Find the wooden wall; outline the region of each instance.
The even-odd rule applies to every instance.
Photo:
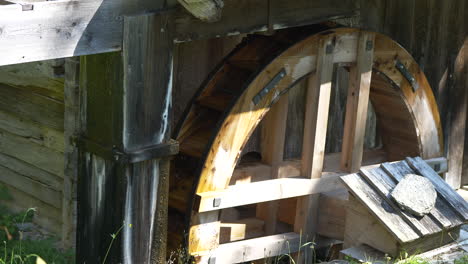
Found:
[[[64,100],[63,60],[49,61],[0,67],[0,184],[7,187],[11,200],[0,200],[0,204],[6,205],[14,210],[23,210],[34,207],[36,211],[34,221],[53,232],[60,233],[62,228],[62,193],[64,177]]]

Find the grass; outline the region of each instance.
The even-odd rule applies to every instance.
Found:
[[[50,238],[42,240],[25,240],[21,239],[21,234],[15,224],[22,223],[27,223],[32,221],[34,213],[34,209],[29,209],[25,212],[19,213],[14,213],[10,212],[4,207],[0,205],[0,264],[36,264],[40,263],[55,264],[70,264],[74,263],[74,254],[72,250],[64,251],[59,250],[56,246],[57,242],[56,238]]]

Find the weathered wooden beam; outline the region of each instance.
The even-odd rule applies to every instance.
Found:
[[[224,4],[224,0],[178,0],[179,3],[189,12],[195,17],[203,21],[209,22],[213,22],[219,20],[221,16]]]
[[[114,0],[85,0],[81,1],[69,0],[52,1],[34,2],[26,11],[21,4],[0,5],[0,55],[0,65],[4,65],[59,58],[115,51],[121,50],[123,32],[123,16],[138,13],[153,11],[159,8],[158,1],[138,0],[134,1]]]
[[[178,11],[174,13],[175,33],[174,40],[176,43],[209,38],[229,36],[247,33],[264,32],[270,29],[274,30],[317,23],[336,18],[350,17],[357,15],[358,8],[355,1],[346,0],[344,1],[330,1],[322,0],[318,1],[300,0],[291,1],[287,0],[278,0],[270,1],[270,7],[267,0],[250,0],[246,1],[230,0],[225,0],[222,16],[219,20],[213,23],[206,23],[185,13]]]
[[[64,98],[65,107],[64,118],[64,139],[65,143],[64,152],[65,157],[64,168],[64,181],[62,191],[63,196],[62,199],[62,245],[67,248],[75,244],[76,225],[74,220],[76,216],[76,190],[78,177],[79,155],[79,149],[73,141],[76,136],[82,132],[82,123],[80,117],[80,98],[81,92],[79,82],[79,75],[80,61],[79,57],[66,58],[65,67],[65,75]]]
[[[173,43],[171,37],[172,32],[169,26],[169,18],[166,14],[152,15],[125,17],[124,26],[123,58],[124,66],[123,103],[123,151],[133,151],[170,142],[171,128],[172,82],[173,60]],[[126,177],[127,185],[124,214],[126,223],[132,223],[134,227],[124,229],[123,244],[124,257],[132,263],[162,263],[166,262],[167,216],[169,181],[169,161],[168,156],[160,159],[152,159],[127,165]]]
[[[31,4],[31,8],[24,10],[23,6],[19,4],[0,5],[0,66],[4,65],[51,59],[118,51],[122,49],[123,31],[123,16],[153,12],[170,12],[172,17],[170,21],[174,24],[174,41],[179,42],[241,34],[267,31],[269,27],[276,29],[305,25],[324,21],[334,18],[347,17],[355,15],[357,11],[354,1],[348,0],[335,3],[323,0],[319,1],[298,0],[294,1],[283,0],[272,1],[270,9],[267,9],[267,1],[261,0],[250,0],[244,1],[226,0],[224,11],[219,21],[212,23],[204,22],[190,14],[181,8],[174,8],[174,0],[163,10],[155,1],[143,0],[130,1],[118,0],[60,0],[37,2]],[[206,1],[218,1],[216,0],[202,0]]]

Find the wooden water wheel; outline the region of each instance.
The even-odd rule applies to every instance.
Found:
[[[173,163],[170,196],[169,248],[173,249],[185,239],[190,252],[198,262],[221,263],[237,263],[297,251],[300,243],[312,239],[316,226],[318,193],[341,188],[339,176],[359,169],[361,165],[401,159],[406,156],[439,157],[442,149],[442,136],[438,110],[429,84],[411,55],[395,42],[381,34],[348,28],[324,29],[318,26],[277,32],[274,36],[254,35],[248,37],[222,61],[204,83],[192,102],[175,136],[180,143],[180,153]],[[350,72],[342,152],[331,155],[324,154],[333,70],[336,64],[344,65]],[[288,91],[301,80],[307,80],[307,86],[302,153],[298,160],[284,160],[283,152],[288,106]],[[369,98],[375,110],[378,130],[382,139],[382,148],[363,152],[364,131]],[[257,127],[261,130],[260,157],[257,161],[242,161],[242,150]],[[281,204],[286,200],[294,202],[292,207]]]

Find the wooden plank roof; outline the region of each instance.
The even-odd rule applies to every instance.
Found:
[[[378,219],[399,242],[405,243],[458,226],[464,223],[468,220],[468,203],[455,191],[425,162],[421,158],[418,157],[396,162],[388,163],[383,163],[379,166],[363,169],[356,173],[341,177],[345,185],[354,196],[368,208],[373,215]],[[437,192],[437,198],[435,207],[429,214],[422,217],[415,216],[403,210],[391,199],[390,194],[393,189],[403,178],[407,174],[415,174],[424,176],[432,182]]]

